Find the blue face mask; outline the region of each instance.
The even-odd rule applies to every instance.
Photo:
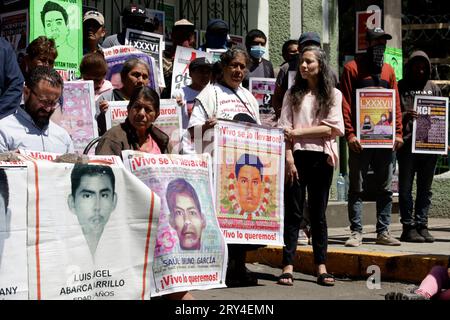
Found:
[[[262,57],[265,53],[266,52],[266,48],[258,45],[259,46],[252,46],[250,50],[250,54],[253,58],[258,59],[262,58]]]

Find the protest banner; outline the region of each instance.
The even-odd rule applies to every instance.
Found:
[[[165,36],[166,46],[172,46],[172,30],[174,26],[175,22],[175,5],[171,4],[163,3],[158,3],[158,7],[157,5],[158,10],[164,11],[165,15],[164,34]]]
[[[150,23],[154,29],[152,32],[162,35],[164,35],[165,27],[165,19],[166,21],[165,12],[163,11],[146,8],[146,17],[147,15],[146,23]]]
[[[176,91],[180,91],[182,88],[191,84],[191,79],[189,75],[189,65],[192,60],[202,57],[206,57],[210,61],[212,61],[212,54],[194,49],[177,46],[174,61],[172,79],[171,96],[173,96]]]
[[[18,161],[16,162],[0,162],[0,300],[24,300],[28,299],[28,279],[27,256],[27,204],[25,200],[27,195],[27,167],[25,162]]]
[[[123,64],[128,60],[132,58],[136,58],[141,59],[146,62],[149,66],[150,70],[149,77],[149,82],[148,86],[153,89],[158,91],[159,81],[159,77],[157,72],[156,63],[154,58],[139,50],[129,45],[124,46],[115,46],[103,50],[106,62],[108,66],[108,70],[105,79],[111,81],[114,87],[115,88],[120,89],[122,85],[120,74]]]
[[[402,49],[394,48],[390,47],[386,47],[386,49],[384,55],[384,61],[390,65],[391,65],[395,72],[396,80],[396,81],[400,81],[403,77],[403,56]]]
[[[366,35],[367,29],[381,28],[381,11],[378,6],[376,10],[372,10],[362,11],[356,11],[355,46],[355,53],[361,53],[366,52],[367,47],[368,45],[366,39]]]
[[[272,127],[276,126],[276,119],[275,112],[271,105],[271,102],[275,89],[276,78],[262,78],[250,77],[249,80],[249,87],[251,92],[258,102],[261,122],[264,125]]]
[[[51,120],[65,129],[70,135],[74,144],[74,149],[76,152],[83,153],[84,149],[92,139],[98,137],[97,123],[95,119],[96,107],[95,109],[94,90],[93,80],[88,81],[75,81],[65,82],[63,92],[64,102],[62,107],[55,110],[55,111],[51,117]]]
[[[112,102],[108,102],[108,109],[105,114],[106,124],[106,126],[107,130],[108,130],[115,126],[120,124],[120,123],[124,122],[127,117],[128,113],[127,107],[129,103],[129,101],[110,101]]]
[[[182,118],[182,114],[180,108],[177,103],[175,99],[160,99],[160,114],[155,121],[154,125],[156,126],[169,136],[169,153],[179,153],[179,149],[181,140]]]
[[[229,37],[230,36],[231,41],[235,43],[238,46],[245,47],[244,38],[243,36],[235,35],[231,35],[230,33]]]
[[[21,10],[17,11],[0,14],[0,35],[10,42],[18,57],[22,58],[25,54],[28,43],[28,10]]]
[[[214,49],[206,48],[206,52],[212,54],[212,63],[214,63],[220,61],[220,60],[221,55],[227,51],[227,49]]]
[[[154,263],[152,269],[154,275],[156,291],[155,295],[159,295],[195,289],[202,290],[225,287],[225,279],[227,263],[227,247],[217,221],[212,189],[212,164],[209,154],[197,155],[177,155],[173,154],[157,155],[126,150],[121,153],[126,167],[158,195],[161,199],[161,208],[156,245]]]
[[[412,153],[437,154],[447,155],[448,151],[448,118],[449,114],[448,109],[448,97],[440,97],[416,95],[414,102],[414,107],[417,113],[417,118],[413,123],[412,142]]]
[[[159,71],[159,78],[164,80],[163,71],[162,53],[163,49],[163,35],[155,33],[152,33],[140,30],[130,29],[128,28],[126,32],[125,39],[125,44],[130,45],[137,49],[138,49],[147,54],[153,58]]]
[[[214,132],[215,171],[214,169],[217,215],[220,226],[228,243],[283,245],[283,232],[284,210],[283,200],[285,147],[283,130],[278,128],[269,128],[246,123],[239,123],[220,120],[215,127]]]
[[[361,145],[365,148],[392,148],[394,144],[395,134],[395,111],[396,99],[395,90],[391,89],[356,89],[356,104],[357,102],[356,115],[357,123],[356,125],[357,137]]]
[[[58,55],[55,64],[55,69],[58,70],[65,81],[75,80],[79,75],[79,67],[82,57],[83,42],[82,41],[82,0],[35,0],[30,2],[30,40],[34,40],[39,36],[44,35],[55,40]]]
[[[51,299],[89,300],[104,299],[149,299],[154,282],[152,268],[160,204],[159,197],[127,170],[119,167],[105,165],[54,163],[46,161],[34,161],[28,175],[28,244],[29,282],[30,299],[44,300]]]

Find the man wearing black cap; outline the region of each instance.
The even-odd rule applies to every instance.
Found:
[[[377,237],[376,244],[398,246],[400,242],[389,234],[390,219],[392,208],[392,199],[391,184],[393,169],[393,152],[402,146],[403,142],[402,135],[402,117],[395,73],[392,67],[383,61],[387,40],[392,39],[391,35],[387,34],[380,27],[367,31],[366,38],[368,42],[367,52],[346,64],[341,77],[341,89],[343,96],[343,115],[345,126],[345,135],[349,148],[349,175],[348,212],[350,223],[351,235],[344,245],[354,247],[362,245],[362,225],[361,220],[363,183],[370,165],[374,171],[376,188],[377,225],[376,224]],[[393,149],[375,148],[363,149],[356,136],[356,126],[358,122],[356,118],[356,88],[377,88],[394,89],[396,94],[395,115],[395,121],[396,135]]]
[[[174,26],[172,29],[172,42],[174,43],[163,52],[163,70],[164,78],[166,86],[161,94],[161,98],[166,99],[170,98],[171,94],[171,88],[173,69],[173,64],[177,46],[189,48],[194,48],[195,44],[195,28],[194,24],[184,18],[175,22]]]
[[[275,90],[272,99],[272,106],[275,111],[276,117],[279,118],[283,101],[284,95],[288,89],[289,79],[289,72],[294,72],[295,74],[298,70],[298,63],[299,61],[297,56],[297,59],[293,59],[288,63],[284,64],[280,69],[277,77]],[[315,32],[303,32],[298,41],[298,50],[300,54],[304,47],[311,46],[321,46],[321,42],[319,34]]]
[[[227,50],[228,40],[229,26],[224,20],[218,19],[211,19],[208,23],[205,36],[206,42],[199,48],[203,51],[206,51],[206,49],[220,49]]]
[[[102,44],[102,48],[109,48],[114,46],[123,45],[125,44],[125,39],[126,29],[129,28],[140,30],[144,30],[145,24],[145,20],[147,19],[145,7],[138,4],[130,4],[123,9],[122,14],[122,29],[120,33],[112,35],[107,37]]]

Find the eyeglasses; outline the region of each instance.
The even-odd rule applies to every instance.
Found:
[[[50,100],[40,99],[38,94],[32,89],[30,87],[30,90],[36,97],[39,103],[42,107],[49,107],[53,109],[60,107],[60,98],[59,98],[56,100],[52,101]]]

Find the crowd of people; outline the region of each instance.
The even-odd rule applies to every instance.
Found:
[[[412,54],[405,68],[405,76],[398,84],[392,67],[382,60],[386,44],[392,37],[380,28],[367,31],[368,50],[346,64],[340,77],[330,66],[319,35],[314,32],[304,32],[298,40],[287,39],[281,51],[284,61],[276,74],[271,62],[264,58],[268,39],[262,30],[250,30],[245,38],[245,48],[230,41],[228,23],[219,19],[210,20],[204,41],[199,50],[218,49],[225,51],[215,64],[203,57],[190,61],[189,70],[192,83],[181,91],[172,92],[171,85],[176,46],[193,48],[195,44],[195,25],[186,19],[176,21],[172,31],[173,44],[163,52],[163,71],[165,87],[153,89],[148,86],[151,70],[145,61],[134,58],[125,62],[120,72],[122,88],[115,88],[105,78],[108,69],[102,49],[124,44],[126,28],[145,29],[145,8],[138,4],[124,8],[121,33],[106,36],[105,19],[99,11],[87,11],[83,18],[83,58],[80,64],[81,80],[93,80],[97,111],[96,118],[100,138],[95,150],[96,154],[121,156],[122,150],[136,150],[155,154],[168,153],[169,137],[153,124],[160,114],[160,99],[175,98],[180,107],[187,106],[182,125],[186,132],[182,139],[181,154],[202,153],[205,142],[210,142],[217,119],[261,124],[258,102],[248,89],[249,77],[276,78],[276,87],[271,103],[275,116],[275,125],[284,130],[286,151],[285,169],[283,268],[278,281],[280,285],[293,285],[293,275],[298,235],[303,229],[310,230],[318,284],[328,286],[335,285],[334,276],[326,269],[328,240],[326,213],[333,173],[339,162],[337,136],[347,140],[349,151],[348,217],[351,233],[344,246],[355,247],[363,244],[362,214],[364,185],[369,167],[374,171],[377,224],[377,245],[399,246],[403,242],[434,242],[428,228],[428,215],[432,195],[431,191],[437,156],[411,153],[412,125],[417,116],[414,106],[414,95],[440,96],[440,89],[430,81],[430,60],[424,51],[417,51]],[[73,141],[68,133],[49,119],[63,104],[63,80],[53,66],[59,54],[53,38],[39,36],[28,45],[22,64],[18,65],[11,45],[0,37],[0,152],[16,152],[18,148],[59,153],[74,153]],[[363,148],[357,136],[356,89],[381,88],[395,90],[395,141],[392,148]],[[256,285],[258,280],[245,266],[246,252],[259,246],[229,244],[229,260],[226,282],[227,286],[243,286]],[[450,287],[449,268],[434,268],[416,292],[409,294],[390,294],[387,299],[429,297],[435,295],[448,299],[450,295],[439,292]],[[389,233],[392,208],[392,194],[391,185],[395,154],[399,165],[399,203],[403,232],[399,240]],[[105,115],[110,101],[128,101],[128,116],[123,123],[106,131]],[[171,295],[175,299],[193,299],[189,291]],[[412,185],[417,173],[417,195],[413,202]],[[242,160],[244,166],[254,161],[248,157]],[[375,125],[368,116],[367,129]],[[308,216],[304,215],[304,206],[308,207]],[[385,114],[383,125],[389,124]],[[296,76],[289,81],[291,71]]]

